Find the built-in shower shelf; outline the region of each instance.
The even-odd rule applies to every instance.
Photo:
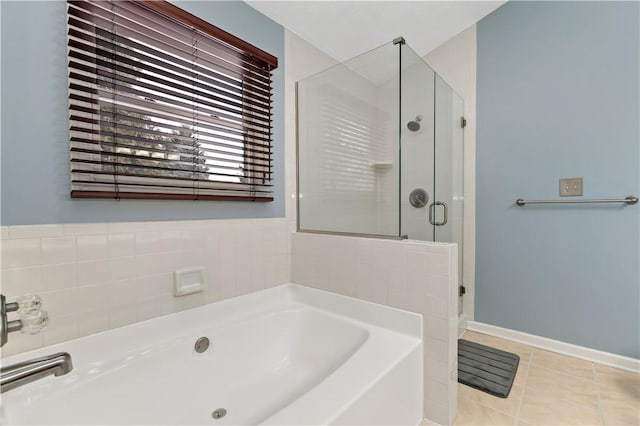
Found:
[[[382,171],[391,169],[393,166],[393,162],[389,161],[374,161],[376,162],[371,162],[370,164],[373,169],[377,171]]]

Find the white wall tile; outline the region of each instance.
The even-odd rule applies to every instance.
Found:
[[[39,225],[15,226],[7,227],[8,232],[8,236],[10,239],[33,238],[54,237],[63,236],[63,225],[51,224],[53,225]]]
[[[43,334],[41,333],[33,335],[23,334],[19,332],[9,333],[8,342],[2,349],[2,356],[5,357],[35,349],[43,346]]]
[[[435,401],[429,399],[425,399],[424,408],[424,412],[427,413],[429,419],[433,419],[438,421],[438,424],[451,424],[451,421],[447,420],[450,418],[449,408],[447,404],[440,404]]]
[[[115,234],[128,233],[132,233],[145,231],[150,229],[154,225],[149,225],[145,222],[114,222],[107,225],[107,233],[111,235]]]
[[[63,227],[65,235],[85,235],[106,234],[108,230],[108,224],[104,223],[78,223],[76,224],[64,224]]]
[[[125,326],[133,323],[137,321],[137,315],[138,305],[135,303],[128,303],[126,304],[118,305],[117,309],[109,309],[109,328],[115,328]]]
[[[121,257],[127,257],[135,255],[135,248],[136,244],[135,239],[135,233],[121,233],[111,234],[111,232],[108,236],[108,255],[110,258]]]
[[[433,401],[441,405],[446,406],[448,403],[448,390],[446,384],[435,381],[427,381],[424,386],[425,394],[425,398]]]
[[[215,280],[209,280],[206,288],[203,295],[203,300],[205,304],[216,302],[221,300],[221,295],[220,286],[216,285]]]
[[[206,236],[202,229],[193,229],[189,230],[185,230],[180,233],[181,246],[181,250],[186,251],[198,251],[206,249]]]
[[[109,327],[109,317],[107,308],[104,305],[103,307],[93,310],[85,312],[80,312],[76,317],[78,325],[78,337],[81,337],[101,332],[107,330]]]
[[[176,230],[161,230],[159,233],[160,250],[163,252],[172,252],[179,251],[181,246],[181,236],[180,231]]]
[[[426,294],[443,300],[447,300],[447,305],[449,302],[449,289],[450,281],[448,276],[444,275],[437,275],[429,273],[427,275],[427,280],[430,284],[426,287]]]
[[[176,312],[197,307],[204,304],[204,298],[203,293],[196,293],[174,298],[172,299],[173,307],[173,312]]]
[[[135,255],[142,255],[153,254],[161,252],[160,233],[156,231],[148,231],[144,232],[139,232],[135,234]]]
[[[425,358],[425,377],[428,377],[429,380],[433,380],[443,384],[447,384],[449,379],[449,374],[447,362],[443,362],[435,360],[431,358]]]
[[[114,281],[121,280],[135,277],[137,274],[136,262],[136,258],[132,257],[121,257],[119,258],[113,258],[109,259],[109,280]]]
[[[110,310],[116,307],[127,305],[136,301],[139,297],[139,293],[137,283],[135,279],[126,279],[109,283],[109,296],[108,298]]]
[[[41,262],[41,239],[19,239],[17,240],[2,240],[0,244],[1,254],[2,268],[12,268],[39,265]]]
[[[39,294],[42,290],[42,275],[40,266],[31,266],[33,267],[2,269],[2,279],[0,283],[0,288],[3,294],[9,299],[28,294]]]
[[[76,237],[77,257],[77,261],[83,261],[105,259],[108,257],[108,250],[107,235],[80,235]]]
[[[103,285],[91,285],[78,287],[78,302],[79,306],[78,310],[81,314],[85,315],[93,311],[97,311],[104,310],[106,314],[109,303],[109,300],[112,290],[111,286],[102,284]]]
[[[430,274],[434,274],[438,275],[449,276],[450,269],[449,257],[447,253],[429,253],[427,257],[427,267]]]
[[[59,316],[68,316],[77,313],[78,309],[78,290],[77,287],[47,292],[40,293],[43,303],[43,307],[49,314],[50,320],[54,320]]]
[[[214,279],[214,283],[218,284],[220,291],[220,297],[223,299],[234,297],[238,295],[236,280],[236,268],[234,263],[221,263],[218,273]]]
[[[436,339],[448,342],[449,324],[448,319],[438,318],[432,315],[426,314],[424,323],[425,327],[424,332],[425,336],[432,337]]]
[[[448,363],[448,342],[444,340],[436,339],[425,335],[424,343],[425,347],[424,349],[425,357],[442,363]],[[444,370],[448,372],[448,369]]]
[[[47,328],[42,332],[43,336],[43,345],[50,345],[73,339],[78,337],[78,323],[76,314],[64,316],[58,315],[52,318]]]
[[[42,266],[42,283],[43,291],[47,292],[69,288],[77,287],[77,263],[63,263],[65,264],[45,265]]]
[[[389,304],[397,308],[425,315],[426,296],[422,293],[415,292],[410,290],[406,290],[394,288],[389,288]]]
[[[448,300],[446,299],[438,298],[433,296],[427,295],[426,298],[426,314],[437,318],[446,319],[448,316]]]
[[[58,238],[44,238],[41,240],[42,264],[53,264],[75,262],[76,260],[76,239],[73,237],[60,237]]]
[[[77,281],[79,286],[109,282],[109,264],[108,260],[95,260],[93,261],[85,261],[77,263]]]
[[[164,274],[146,275],[136,279],[136,286],[138,290],[138,297],[145,299],[154,298],[152,297],[162,295],[164,296],[169,295],[173,296],[173,291],[174,279],[173,274],[169,273],[162,273]]]
[[[170,267],[169,272],[173,272],[175,269],[197,267],[204,266],[207,262],[207,256],[205,250],[199,251],[183,251],[175,253],[171,253],[165,254],[165,262]],[[243,259],[242,257],[235,259]]]
[[[141,321],[165,315],[169,313],[173,312],[173,296],[165,294],[164,295],[154,296],[150,298],[141,300],[138,305],[138,309],[136,315],[137,321]]]

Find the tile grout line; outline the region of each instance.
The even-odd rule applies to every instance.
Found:
[[[527,389],[527,386],[528,378],[532,364],[534,355],[531,351],[529,358],[528,366],[527,370],[522,386],[523,387],[520,402],[517,409],[515,418],[516,422],[516,424],[519,424],[521,419],[520,418],[521,411]]]
[[[592,370],[593,372],[594,382],[596,390],[596,394],[598,406],[598,411],[600,415],[601,424],[603,425],[605,424],[603,404],[602,403],[601,397],[600,386],[596,369],[596,367],[595,363],[592,363]]]

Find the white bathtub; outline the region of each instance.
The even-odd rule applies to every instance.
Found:
[[[70,374],[58,377],[52,376],[4,393],[0,407],[0,424],[172,424],[176,425],[307,424],[417,424],[422,416],[422,320],[418,315],[293,284],[289,284],[29,352],[4,359],[2,365],[63,351],[71,353],[74,369]],[[205,353],[196,353],[194,342],[204,335],[212,343]],[[227,409],[227,415],[215,420],[211,413],[218,408]]]

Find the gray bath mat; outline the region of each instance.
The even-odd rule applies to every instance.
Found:
[[[506,398],[511,390],[519,362],[519,356],[515,354],[503,351],[473,342],[461,339],[458,339],[458,382],[502,398]]]

